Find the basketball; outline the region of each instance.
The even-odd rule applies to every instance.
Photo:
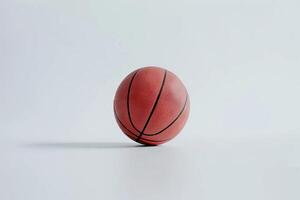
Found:
[[[189,116],[190,102],[188,93],[185,87],[179,78],[173,73],[163,68],[150,66],[138,69],[129,74],[120,84],[116,92],[114,100],[114,114],[117,122],[122,131],[131,139],[139,143],[147,145],[160,145],[174,138],[183,128]]]

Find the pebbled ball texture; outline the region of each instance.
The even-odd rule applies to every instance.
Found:
[[[129,74],[120,84],[116,92],[114,100],[114,113],[118,124],[122,131],[131,139],[139,143],[147,145],[157,145],[165,143],[175,137],[181,130],[184,126],[188,118],[190,105],[189,97],[186,89],[183,84],[175,74],[165,69],[157,67],[145,67],[136,70]]]

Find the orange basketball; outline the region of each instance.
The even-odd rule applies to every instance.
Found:
[[[167,142],[176,136],[184,126],[188,118],[190,105],[188,93],[184,85],[175,74],[165,69],[157,67],[145,67],[136,70],[128,75],[120,84],[116,92],[114,100],[114,113],[118,124],[122,131],[131,139],[139,143],[149,145],[158,145]]]

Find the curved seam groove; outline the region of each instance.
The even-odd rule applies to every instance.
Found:
[[[133,128],[139,133],[141,133],[141,131],[137,129],[133,123],[130,112],[130,102],[129,104],[130,97],[130,93],[132,84],[135,77],[138,71],[137,70],[130,81],[129,88],[128,86],[127,101],[127,110],[130,123]]]
[[[167,70],[164,70],[164,75],[160,89],[158,95],[154,104],[146,122],[144,126],[142,132],[141,130],[140,134],[136,140],[138,142],[141,138],[144,133],[145,130],[150,121],[151,118],[157,105],[161,95],[162,91],[164,87],[165,82],[167,74]]]
[[[173,125],[179,118],[184,111],[185,110],[188,98],[188,94],[186,94],[186,97],[185,102],[183,107],[177,116],[170,124],[160,131],[152,134],[147,133],[149,134],[144,133],[142,134],[148,136],[152,136],[157,135],[161,133]]]
[[[127,128],[121,121],[115,111],[114,113],[117,120],[121,125],[121,126],[134,136],[138,137],[138,135],[137,135]],[[162,140],[152,140],[144,138],[141,138],[141,140],[143,140],[153,142],[163,142],[171,139],[173,138]]]

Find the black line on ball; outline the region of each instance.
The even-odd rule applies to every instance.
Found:
[[[175,119],[168,125],[163,129],[161,131],[154,133],[151,134],[147,133],[149,134],[144,133],[142,134],[148,136],[152,136],[157,135],[161,133],[167,129],[175,123],[179,118],[185,109],[187,102],[188,98],[188,94],[186,94],[185,102],[183,107]]]
[[[115,107],[114,109],[114,113],[117,120],[121,125],[125,130],[126,128],[126,132],[127,131],[131,134],[137,137],[139,136],[137,135],[130,130],[122,123],[117,114],[115,110]],[[167,141],[173,138],[162,140],[154,140],[143,138],[141,138],[139,139],[151,142],[162,142]]]
[[[130,98],[130,93],[132,84],[134,79],[137,74],[138,71],[136,71],[130,81],[128,89],[127,98],[127,109],[129,120],[132,126],[136,131],[140,133],[141,131],[137,129],[133,123],[130,112],[130,102],[129,104],[130,100],[129,102]]]
[[[164,70],[164,75],[160,89],[158,95],[154,104],[146,122],[144,126],[142,131],[140,133],[137,139],[136,138],[137,143],[141,138],[144,133],[145,130],[150,121],[151,118],[157,105],[161,95],[165,82],[167,74],[167,70]]]

